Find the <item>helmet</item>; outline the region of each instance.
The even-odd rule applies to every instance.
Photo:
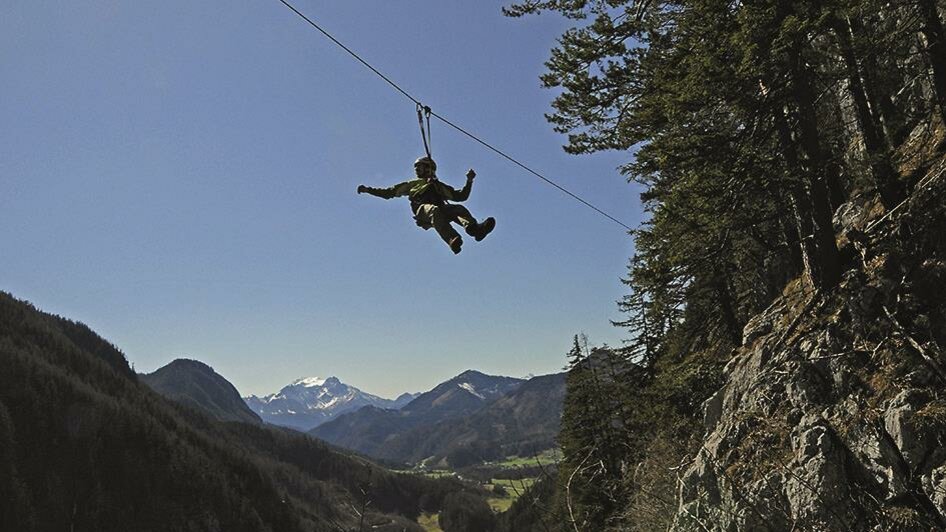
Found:
[[[425,156],[416,159],[414,165],[415,167],[422,164],[431,166],[433,170],[437,170],[437,166],[435,162],[432,158]]]

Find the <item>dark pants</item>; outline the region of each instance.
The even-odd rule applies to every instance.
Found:
[[[469,232],[470,228],[475,227],[478,223],[468,209],[459,204],[447,204],[440,206],[427,204],[419,206],[414,217],[418,225],[426,230],[432,226],[446,243],[460,236],[452,226],[451,222],[460,224]]]

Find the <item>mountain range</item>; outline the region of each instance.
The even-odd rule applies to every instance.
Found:
[[[423,531],[416,521],[421,512],[440,512],[450,494],[477,488],[449,479],[434,480],[391,472],[360,457],[351,457],[297,432],[254,422],[221,422],[216,420],[238,397],[231,385],[205,365],[192,361],[177,361],[143,379],[136,375],[120,350],[83,325],[39,310],[0,291],[0,455],[0,531],[89,530],[103,531],[262,530],[321,532],[366,528],[388,532]],[[368,496],[371,503],[363,517],[350,511]],[[140,381],[177,395],[173,403]],[[212,400],[193,401],[187,394]]]
[[[364,392],[353,386],[343,383],[336,377],[323,378],[309,377],[300,379],[282,388],[279,392],[262,397],[253,395],[244,398],[246,405],[267,423],[306,432],[342,414],[368,406],[385,409],[399,409],[413,400],[418,394],[405,393],[393,400],[383,398]]]
[[[513,455],[525,455],[555,447],[565,390],[564,373],[535,377],[527,381],[509,377],[491,376],[470,369],[422,394],[399,410],[388,410],[369,406],[343,415],[312,430],[308,434],[333,444],[383,460],[457,467]]]
[[[404,394],[396,401],[384,400],[342,383],[335,377],[324,379],[312,377],[300,379],[267,398],[248,398],[249,404],[272,405],[271,414],[280,406],[287,410],[270,417],[296,430],[307,420],[328,416],[328,421],[308,431],[312,436],[387,462],[418,464],[456,468],[515,455],[526,456],[555,446],[565,392],[564,374],[546,375],[525,380],[468,370],[421,394]],[[157,392],[176,402],[202,411],[220,421],[260,422],[259,416],[252,412],[232,384],[200,361],[179,359],[152,373],[138,377]]]

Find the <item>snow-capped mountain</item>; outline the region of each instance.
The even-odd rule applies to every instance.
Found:
[[[245,403],[266,422],[303,431],[307,431],[343,413],[354,411],[368,405],[386,409],[399,409],[419,395],[406,393],[394,400],[386,399],[367,393],[341,382],[337,377],[331,377],[324,379],[317,377],[308,377],[297,380],[283,388],[277,393],[262,397],[252,396],[244,398]]]
[[[425,441],[434,433],[434,427],[454,426],[463,428],[463,434],[472,435],[459,423],[447,423],[453,420],[468,417],[512,393],[525,384],[522,379],[488,375],[472,370],[468,370],[420,395],[396,412],[367,408],[343,415],[310,431],[311,436],[378,458],[400,461],[416,461],[431,454],[417,455],[411,449],[421,449],[432,454],[442,451],[437,445],[453,441],[450,431],[438,432],[436,442]],[[518,408],[512,407],[501,411],[503,416],[485,416],[490,421],[479,424],[505,426],[501,430],[510,434],[519,430],[514,417],[507,412]],[[561,401],[556,402],[549,393],[547,408],[557,421],[556,412],[561,412]],[[452,446],[458,448],[473,441],[469,440]]]

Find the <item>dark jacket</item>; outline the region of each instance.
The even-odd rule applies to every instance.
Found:
[[[459,191],[448,185],[437,180],[414,179],[409,181],[403,182],[388,188],[381,188],[365,187],[365,192],[386,199],[397,197],[408,196],[411,204],[412,212],[416,215],[421,205],[434,205],[441,206],[447,201],[462,202],[468,200],[472,187],[472,180],[468,179],[464,187]]]

